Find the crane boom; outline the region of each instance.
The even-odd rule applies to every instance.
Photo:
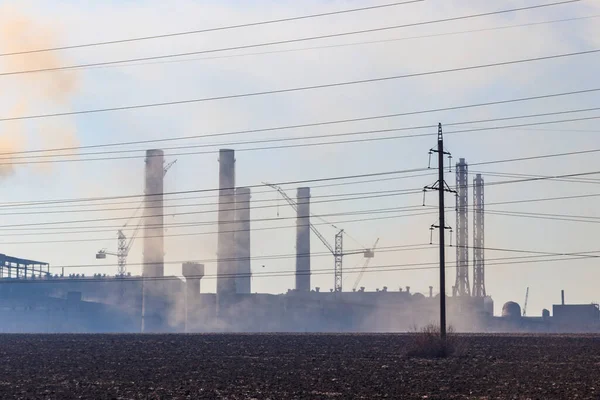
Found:
[[[310,229],[328,249],[334,257],[334,292],[341,292],[343,279],[342,280],[343,267],[342,263],[344,255],[362,254],[367,260],[374,257],[374,248],[357,251],[343,252],[343,238],[344,230],[339,228],[331,223],[334,228],[339,230],[335,237],[335,247],[330,244],[325,238],[309,220],[309,227]],[[297,213],[298,210],[298,204],[286,194],[281,187],[275,184],[263,182],[263,184],[276,190],[290,205]],[[325,222],[321,217],[316,216]],[[367,261],[365,265],[369,265]]]
[[[108,252],[104,249],[99,250],[96,255],[96,259],[105,259],[107,254],[108,255],[116,256],[118,260],[118,275],[124,276],[126,272],[126,259],[143,222],[143,218],[140,218],[128,242],[126,236],[123,231],[136,216],[144,203],[143,199],[139,204],[134,212],[131,216],[117,233],[118,241],[117,253]],[[163,178],[168,171],[177,161],[176,159],[164,165],[163,172]]]
[[[374,252],[378,244],[379,240],[379,238],[378,237],[372,248],[365,251],[365,260],[362,268],[355,282],[353,288],[353,292],[357,288],[361,280],[363,275],[367,268],[370,262],[374,255]],[[371,255],[372,256],[367,256],[367,254]]]
[[[283,189],[277,185],[264,182],[262,183],[278,191],[282,197],[286,200],[295,211],[299,210],[298,209],[297,203],[287,195]],[[309,223],[309,227],[311,230],[327,248],[333,255],[335,255],[335,251],[333,247],[319,231],[314,227],[312,223]]]

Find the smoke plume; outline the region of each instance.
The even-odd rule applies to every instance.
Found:
[[[76,71],[56,71],[52,72],[36,72],[5,76],[0,94],[0,104],[11,112],[0,117],[8,118],[22,116],[28,113],[45,113],[58,110],[67,112],[78,89],[78,76]],[[0,123],[0,153],[9,153],[0,155],[0,176],[5,176],[13,172],[15,166],[13,158],[18,156],[10,153],[26,150],[28,140],[34,143],[33,148],[62,147],[66,144],[71,146],[77,144],[73,119],[61,116],[60,119],[31,121],[13,121]],[[30,17],[24,12],[11,5],[2,5],[0,9],[0,53],[11,53],[56,47],[60,45],[56,27],[51,24],[38,21]],[[35,53],[11,55],[0,58],[0,71],[5,72],[27,71],[59,67],[67,64],[59,50]],[[28,160],[19,158],[20,163]]]

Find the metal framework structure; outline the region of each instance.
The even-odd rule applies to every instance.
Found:
[[[437,147],[430,149],[429,153],[430,161],[432,153],[437,153],[438,163],[438,179],[433,185],[424,187],[424,193],[428,190],[437,190],[438,192],[439,225],[431,225],[430,229],[433,230],[435,228],[439,229],[439,253],[440,303],[440,336],[442,340],[446,340],[446,300],[445,277],[445,230],[451,230],[451,227],[446,226],[445,221],[445,192],[456,193],[456,191],[450,188],[445,181],[444,174],[444,157],[446,154],[450,160],[451,154],[444,150],[442,124],[438,123]]]
[[[117,276],[122,277],[126,275],[126,265],[127,257],[137,235],[144,220],[143,218],[140,218],[128,242],[126,236],[123,231],[136,216],[144,203],[144,200],[142,200],[132,215],[117,233],[118,244],[116,253],[110,252],[105,249],[98,251],[96,255],[96,259],[105,259],[107,254],[108,255],[116,256],[118,261],[118,267]],[[163,173],[163,178],[169,169],[175,164],[177,160],[174,160],[164,166]]]
[[[342,292],[343,272],[343,234],[344,232],[342,228],[335,236],[335,240],[334,257],[335,261],[334,280],[334,292]]]
[[[484,234],[484,181],[480,173],[474,179],[473,204],[473,278],[473,296],[478,297],[486,297],[485,280]]]
[[[374,252],[377,247],[379,241],[378,237],[374,244],[370,250],[370,253],[365,255],[365,260],[360,272],[353,286],[353,290],[354,292],[357,288],[361,280],[363,275],[374,256]]]
[[[456,277],[453,295],[464,296],[470,296],[469,271],[469,251],[468,228],[468,165],[463,157],[459,161],[456,165],[456,190],[457,192],[456,199]]]
[[[343,282],[343,256],[358,254],[362,254],[364,258],[374,258],[374,249],[366,249],[357,251],[343,252],[343,239],[344,231],[342,228],[335,236],[335,246],[332,246],[320,232],[316,228],[312,223],[308,223],[311,230],[334,256],[334,292],[341,292],[343,288],[342,284]],[[295,211],[298,211],[298,203],[289,197],[282,188],[276,185],[265,182],[263,184],[277,190],[280,194],[290,205]],[[331,225],[335,228],[338,229],[335,225]],[[316,216],[324,221],[321,217]]]
[[[117,253],[118,261],[118,268],[117,275],[121,276],[125,275],[126,271],[126,259],[128,251],[126,240],[126,237],[121,229],[118,232],[118,249]]]
[[[41,278],[50,276],[49,264],[43,262],[19,258],[8,256],[4,254],[0,254],[0,278],[34,278],[38,277]]]

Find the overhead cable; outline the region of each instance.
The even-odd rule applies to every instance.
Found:
[[[284,18],[261,21],[232,25],[188,31],[184,31],[139,37],[112,40],[64,46],[39,49],[26,50],[7,53],[0,53],[0,57],[46,52],[99,46],[126,43],[181,36],[220,31],[271,24],[294,21],[313,18],[351,13],[377,9],[389,8],[401,5],[423,2],[425,0],[409,0],[407,1],[397,2],[377,5],[343,10]]]

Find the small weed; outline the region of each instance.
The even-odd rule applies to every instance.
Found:
[[[428,358],[443,358],[451,356],[461,352],[462,346],[460,340],[454,331],[452,327],[448,327],[445,340],[441,338],[439,325],[430,324],[414,332],[414,339],[407,354],[409,357]]]

